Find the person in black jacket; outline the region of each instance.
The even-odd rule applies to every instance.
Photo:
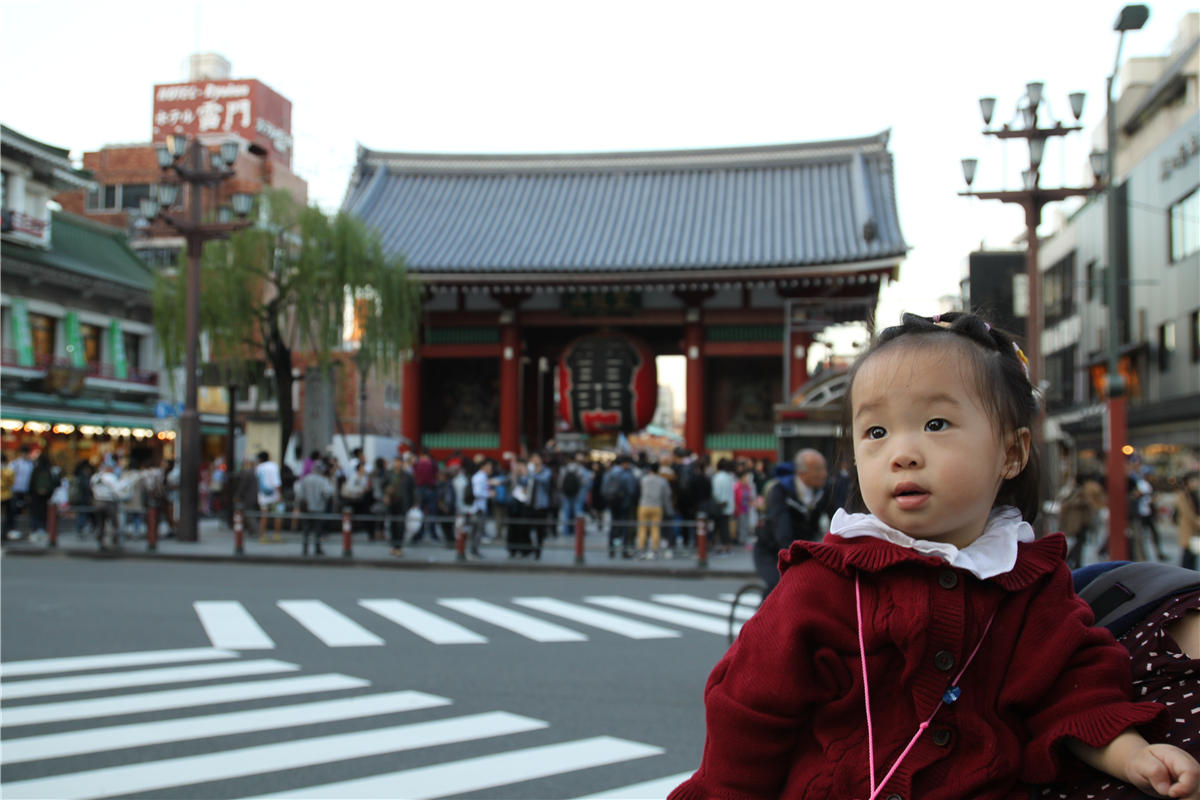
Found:
[[[779,581],[778,562],[778,551],[789,548],[794,540],[819,541],[824,534],[828,519],[834,511],[832,488],[829,484],[826,460],[817,450],[805,449],[796,453],[793,464],[780,464],[777,468],[778,480],[768,492],[766,500],[766,522],[759,530],[754,549],[755,569],[766,584],[765,597]]]

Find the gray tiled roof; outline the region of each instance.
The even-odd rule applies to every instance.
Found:
[[[386,252],[402,255],[415,273],[648,272],[706,269],[794,268],[898,260],[907,250],[897,219],[891,155],[886,132],[871,137],[827,142],[705,150],[551,155],[448,155],[389,153],[362,149],[342,208],[379,230]]]

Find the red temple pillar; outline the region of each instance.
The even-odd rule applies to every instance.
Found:
[[[789,398],[795,395],[798,389],[806,383],[809,377],[807,365],[809,349],[812,343],[813,336],[810,332],[793,330],[790,333],[787,357],[789,361]]]
[[[501,343],[499,425],[499,444],[502,460],[513,457],[519,452],[519,436],[522,411],[520,401],[520,343],[519,328],[515,321],[501,325]]]
[[[401,416],[401,434],[410,441],[413,448],[417,449],[421,443],[421,423],[420,406],[421,388],[420,384],[421,362],[415,350],[408,350],[403,361]]]
[[[684,347],[686,360],[686,414],[684,435],[686,447],[694,453],[703,452],[705,436],[705,389],[703,347],[703,328],[700,322],[698,309],[689,309],[684,331]]]

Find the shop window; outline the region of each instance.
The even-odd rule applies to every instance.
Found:
[[[42,365],[52,363],[56,350],[56,319],[47,315],[29,312],[28,316],[30,328],[31,340],[35,363]]]
[[[1193,363],[1200,362],[1200,309],[1193,311],[1190,315],[1190,331],[1191,353],[1191,359]]]
[[[1171,262],[1175,263],[1200,250],[1200,189],[1194,189],[1191,193],[1172,205],[1169,210],[1170,241],[1171,249]]]
[[[1168,371],[1176,348],[1176,330],[1174,321],[1169,321],[1158,327],[1158,363],[1160,371]]]
[[[142,337],[139,334],[127,332],[123,332],[123,341],[127,366],[129,370],[135,371],[140,369],[141,342]]]
[[[79,324],[80,331],[80,335],[85,357],[86,364],[98,364],[101,359],[101,329],[97,326],[84,323]]]

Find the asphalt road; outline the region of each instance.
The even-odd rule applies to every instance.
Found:
[[[92,797],[223,798],[264,796],[529,798],[660,797],[699,762],[703,743],[702,685],[726,646],[722,598],[743,583],[736,579],[406,571],[103,560],[6,558],[2,559],[3,793],[5,797]],[[124,662],[68,659],[122,653]]]

